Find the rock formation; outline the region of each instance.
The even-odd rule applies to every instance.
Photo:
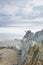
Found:
[[[34,42],[35,45],[35,42],[38,43],[36,44],[38,47],[39,49],[37,53],[36,52],[34,52],[35,49],[32,50],[32,52],[31,52],[31,49],[30,52],[31,52],[31,54],[33,54],[33,56],[31,55],[32,56],[32,58],[30,57],[29,58],[27,57],[28,58],[28,61],[31,59],[31,61],[29,63],[28,62],[26,62],[27,59],[25,61],[23,65],[43,65],[43,30],[36,32],[35,34],[29,31],[27,31],[27,33],[25,34],[24,39],[25,41],[28,41],[28,42],[32,40]],[[34,49],[34,45],[32,44]],[[34,56],[34,54],[37,54]],[[33,54],[33,52],[35,53]],[[29,54],[27,55],[28,56]],[[36,41],[34,42],[34,41]],[[32,36],[32,37],[31,36]],[[34,59],[33,59],[34,58]]]
[[[3,51],[3,53],[0,53],[0,65],[2,64],[2,65],[43,65],[43,30],[37,32],[35,34],[30,31],[27,31],[26,34],[24,35],[23,40],[21,41],[22,42],[22,47],[21,48],[18,46],[17,45],[15,46],[13,45],[13,46],[10,46],[10,45],[9,46],[7,45],[8,46],[0,45],[0,51],[2,51],[4,49],[5,51]],[[6,64],[7,62],[6,62],[6,56],[8,55],[7,60],[8,61],[8,59],[9,59],[9,62],[13,62],[9,64],[10,63]],[[13,56],[11,55],[11,59],[9,54],[13,54]],[[4,52],[7,52],[7,53],[5,53],[5,55],[3,54]],[[2,57],[4,58],[2,59]],[[19,57],[18,59],[17,57]],[[17,60],[17,62],[15,60]],[[13,57],[15,57],[13,58]],[[5,59],[3,60],[3,59]],[[3,62],[1,63],[1,62]],[[11,42],[10,43],[11,43]],[[12,44],[11,45],[12,45]],[[5,56],[5,57],[4,57]],[[9,59],[10,58],[10,59]],[[4,60],[5,60],[5,61]],[[3,63],[3,64],[2,63]],[[4,64],[5,63],[5,64]]]

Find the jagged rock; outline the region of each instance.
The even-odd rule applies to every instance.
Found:
[[[23,40],[22,46],[22,50],[21,54],[18,65],[21,65],[24,61],[26,59],[27,53],[28,53],[30,49],[29,42],[24,41],[26,42],[24,42]]]
[[[23,38],[24,40],[28,41],[33,39],[33,35],[34,35],[31,31],[27,31]]]
[[[33,41],[32,40],[28,42],[27,41],[23,41],[22,44],[22,51],[19,61],[19,65],[21,65],[23,63],[27,56],[30,51],[30,48],[34,46],[35,45],[37,44]],[[32,43],[34,42],[34,44]],[[33,54],[33,56],[34,56],[34,55]],[[28,59],[29,59],[29,58],[28,57]],[[28,60],[28,62],[29,62],[29,61]]]
[[[20,60],[19,62],[21,63],[17,65],[38,65],[39,62],[39,65],[43,65],[43,43],[41,44],[41,46],[38,45],[36,44],[35,44],[35,42],[33,41],[35,45],[32,46],[29,46],[29,42],[26,41],[24,42],[23,40],[22,53],[19,60]],[[31,42],[31,41],[30,41]],[[31,44],[32,44],[32,43]],[[29,52],[28,51],[29,51]]]
[[[23,39],[27,41],[32,40],[33,40],[40,43],[43,41],[43,30],[36,32],[35,34],[30,31],[27,31],[23,38]]]
[[[26,58],[22,64],[23,65],[35,65],[36,64],[39,57],[38,53],[39,51],[39,47],[35,45],[36,46],[31,47],[30,51],[27,55]]]
[[[43,44],[41,44],[39,50],[40,61],[41,60],[43,60]]]
[[[0,45],[0,49],[5,49],[3,48],[15,50],[18,54],[21,54],[21,49],[18,45],[14,46],[4,46]]]
[[[7,61],[9,62],[8,60],[9,60],[10,57],[10,62],[13,61],[12,64],[10,64],[8,63],[8,65],[12,65],[13,64],[14,65],[18,64],[18,65],[43,65],[43,30],[42,31],[39,31],[34,34],[31,31],[27,31],[26,35],[24,37],[22,41],[22,49],[20,47],[17,46],[0,46],[0,49],[2,49],[3,50],[4,48],[7,48],[5,49],[6,51],[5,52],[8,52],[4,54],[0,54],[0,56],[2,55],[4,60],[1,60],[4,61],[5,60],[6,61],[6,59],[8,59]],[[19,56],[19,54],[17,54],[18,53],[20,52],[21,53],[20,56]],[[18,59],[16,59],[17,58],[17,55],[20,57]],[[13,56],[12,55],[10,56],[10,54],[14,53]],[[14,61],[14,59],[17,60],[17,62],[16,61]],[[7,55],[8,53],[8,57],[6,58]],[[41,43],[41,44],[38,44],[38,43]],[[14,59],[11,58],[14,57]],[[16,56],[16,58],[14,56]],[[5,58],[4,58],[5,55]],[[5,65],[6,65],[6,62]],[[40,41],[42,41],[40,42]],[[4,51],[3,52],[4,52]],[[12,51],[12,52],[11,51]],[[15,55],[14,55],[15,54]],[[17,54],[17,55],[16,55]],[[1,57],[0,57],[1,58]],[[1,62],[1,61],[0,61]],[[16,63],[15,63],[16,62]]]
[[[36,32],[34,36],[34,41],[35,39],[38,43],[39,42],[43,41],[43,30]]]

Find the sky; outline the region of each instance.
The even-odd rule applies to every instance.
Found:
[[[35,32],[39,30],[43,29],[43,0],[0,0],[0,35],[2,32],[5,36],[5,32],[7,34],[15,34],[16,37],[17,33],[19,37],[19,33],[21,35],[23,35],[26,30],[33,30],[31,31]],[[2,37],[3,37],[3,36],[2,35]]]

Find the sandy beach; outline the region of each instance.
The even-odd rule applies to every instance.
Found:
[[[20,55],[19,54],[18,55],[16,51],[11,49],[5,49],[7,48],[0,50],[0,65],[10,65],[17,64],[19,60]],[[22,47],[22,43],[18,40],[12,40],[14,41],[10,40],[12,41],[0,42],[0,46],[1,45],[5,46],[3,45],[8,46],[14,46],[19,45],[17,46]]]

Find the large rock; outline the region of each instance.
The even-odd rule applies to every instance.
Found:
[[[43,41],[43,30],[36,32],[34,36],[34,40],[36,40],[38,42]]]
[[[33,35],[34,35],[31,31],[27,31],[23,38],[24,40],[28,41],[33,39]]]
[[[38,54],[39,50],[38,46],[34,46],[30,48],[30,52],[27,54],[25,61],[21,64],[24,65],[35,65],[37,62],[38,58]]]
[[[1,51],[0,49],[0,53],[4,53],[0,55],[0,65],[9,65],[18,64],[19,59],[20,55],[16,53],[17,52],[11,49],[2,49]]]
[[[22,64],[20,65],[43,65],[43,46],[40,46],[40,47],[36,45],[30,48],[30,52],[28,53],[26,58]],[[41,47],[42,47],[42,48],[41,49]]]
[[[23,38],[23,39],[27,41],[32,40],[33,40],[40,43],[43,42],[43,30],[39,31],[38,30],[35,34],[30,31],[27,31]]]
[[[22,46],[22,43],[18,40],[13,40],[15,41],[11,41],[1,42],[0,45],[0,65],[11,65],[16,64],[14,65],[18,64],[19,59],[20,55],[21,54],[18,54],[15,50],[15,46],[17,51],[18,50],[19,51]],[[13,46],[13,47],[12,48],[12,46]]]

